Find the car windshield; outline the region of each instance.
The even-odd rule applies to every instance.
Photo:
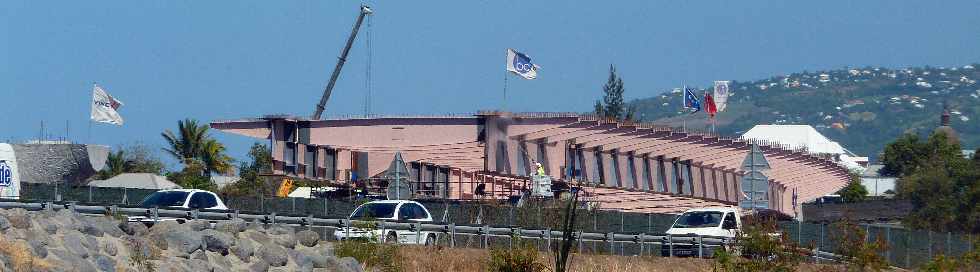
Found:
[[[141,203],[141,207],[159,207],[178,206],[182,206],[186,200],[189,193],[180,191],[158,191],[146,197]]]
[[[351,219],[376,218],[390,218],[394,216],[395,211],[397,204],[395,203],[367,203],[357,208],[351,216]]]
[[[706,211],[702,212],[689,212],[685,213],[678,218],[673,227],[676,228],[690,228],[713,227],[719,226],[723,216],[722,212],[710,211]]]

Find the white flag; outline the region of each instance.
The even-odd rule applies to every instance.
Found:
[[[718,112],[722,112],[726,107],[727,103],[727,99],[729,95],[729,81],[714,81],[714,93],[713,98]]]
[[[93,95],[91,113],[91,120],[96,122],[111,123],[109,124],[122,125],[124,121],[117,111],[123,104],[122,102],[114,98],[97,85],[96,84],[93,88]]]
[[[512,49],[507,49],[507,57],[506,70],[516,74],[526,79],[535,79],[537,76],[538,65],[532,63],[530,58],[526,55],[522,53],[516,51]]]

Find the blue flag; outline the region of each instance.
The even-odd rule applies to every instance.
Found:
[[[698,96],[694,94],[693,89],[691,89],[685,88],[684,101],[684,108],[691,108],[695,110],[691,114],[701,111],[701,104],[699,100],[698,101]]]

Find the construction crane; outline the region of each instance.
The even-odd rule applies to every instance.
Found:
[[[367,6],[363,4],[360,8],[360,12],[351,33],[343,50],[339,58],[334,70],[319,102],[316,106],[315,110],[312,116],[312,120],[319,120],[325,108],[326,103],[329,99],[336,82],[339,76],[341,70],[346,61],[346,59],[363,21],[366,15],[370,15],[374,12]]]

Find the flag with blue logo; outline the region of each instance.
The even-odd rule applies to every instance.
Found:
[[[697,95],[694,94],[693,89],[691,89],[685,88],[684,99],[684,108],[690,108],[694,110],[692,114],[700,111],[701,109],[701,104],[699,100]]]
[[[526,79],[536,79],[537,75],[538,65],[532,63],[530,58],[525,54],[516,51],[512,49],[507,49],[507,60],[506,67],[507,71],[511,72],[520,76]]]

